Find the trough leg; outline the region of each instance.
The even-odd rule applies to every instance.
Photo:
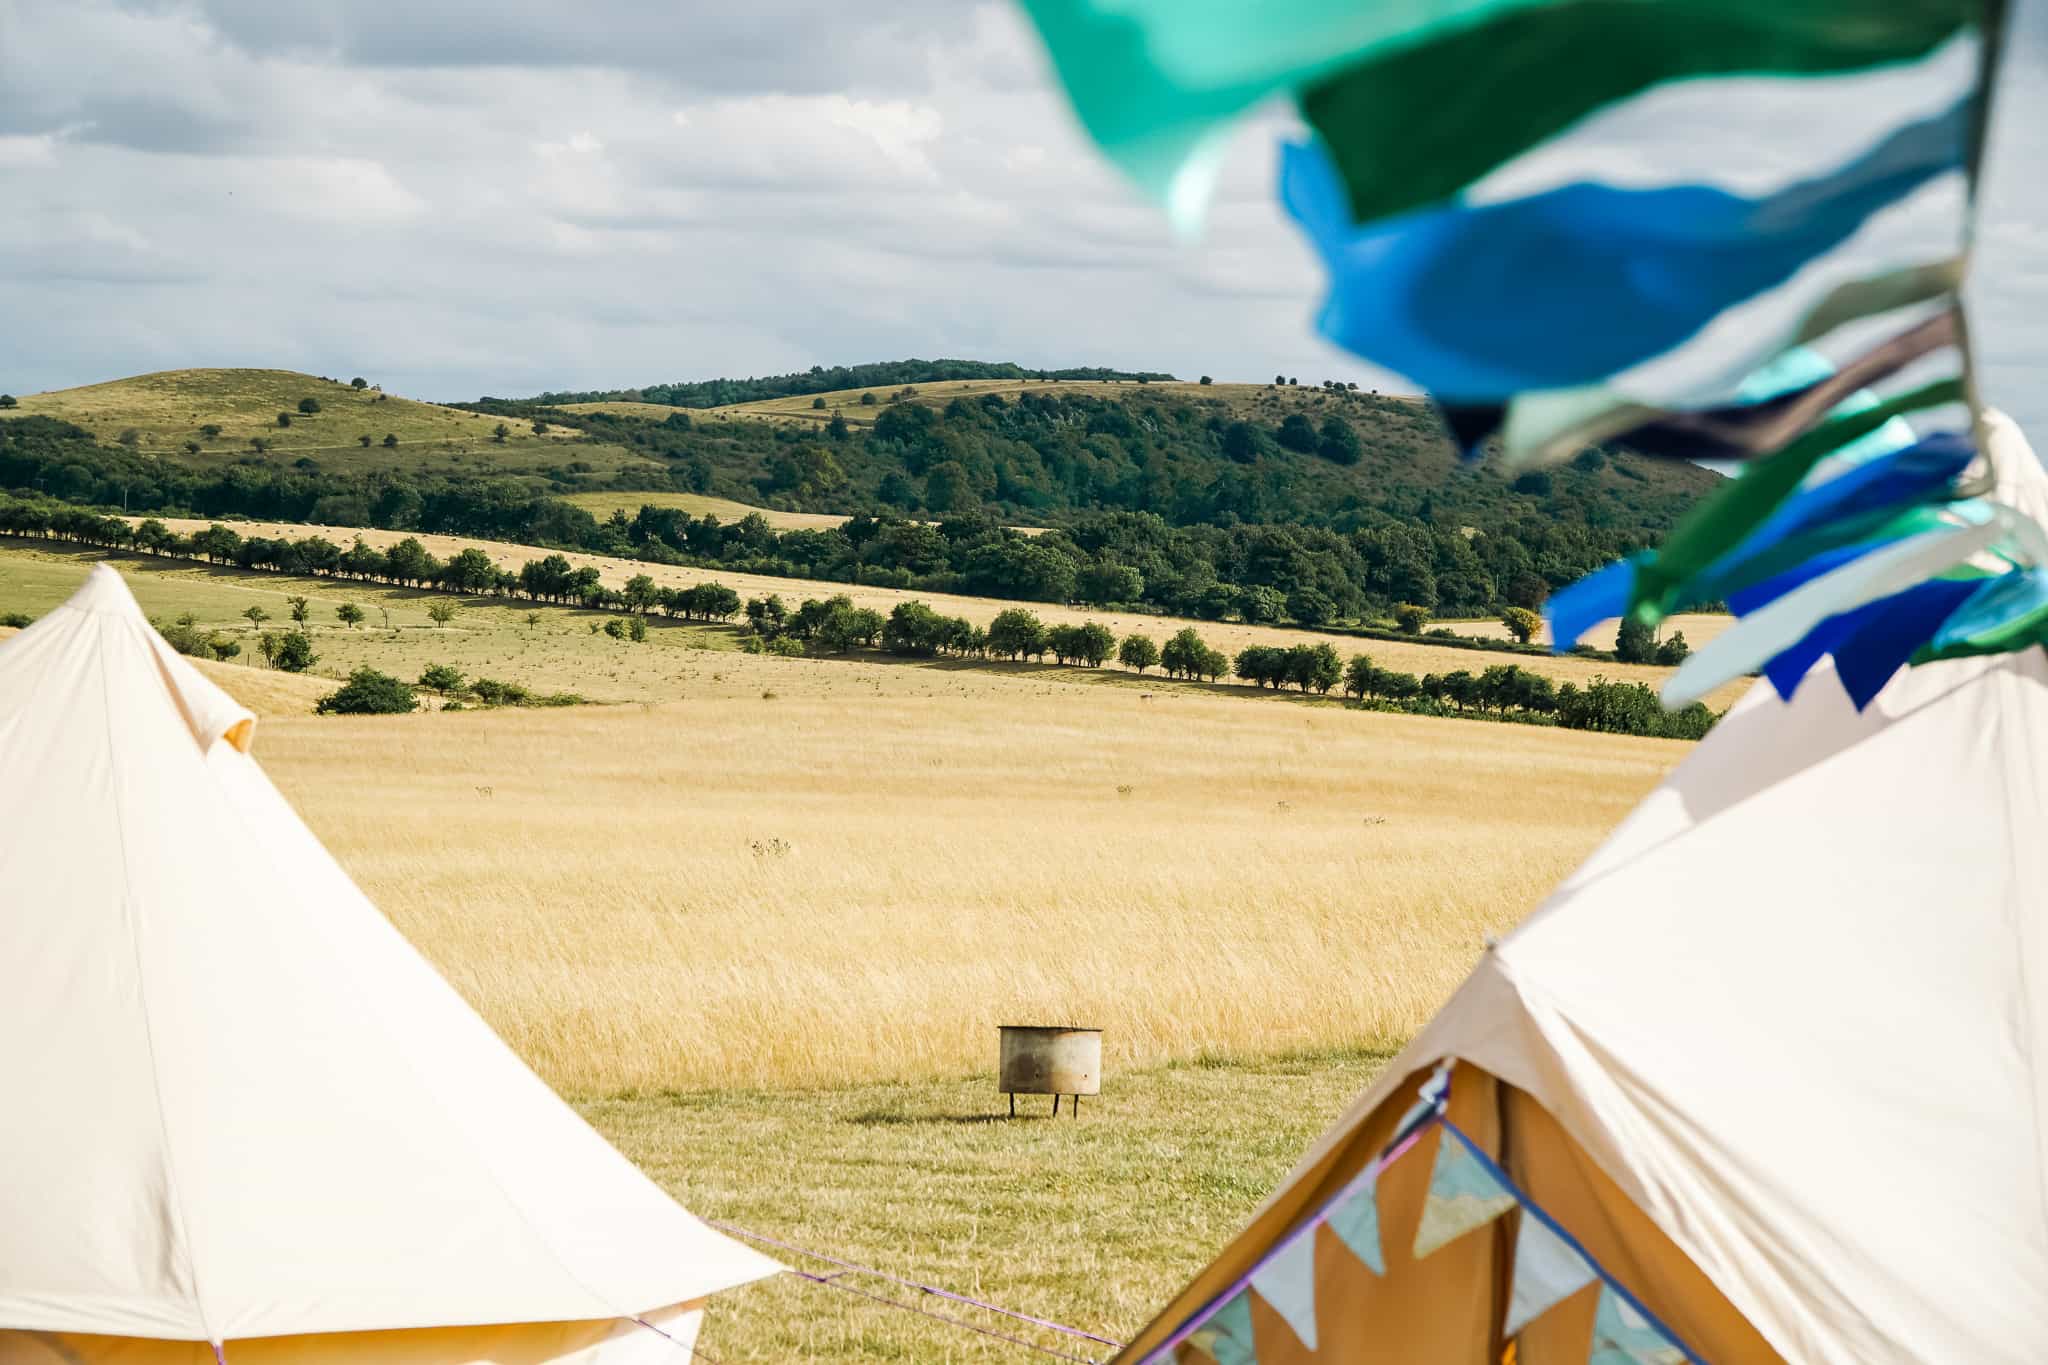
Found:
[[[1077,1094],[1072,1097],[1072,1102],[1070,1110],[1070,1117],[1078,1119],[1079,1102],[1080,1096]]]
[[[1010,1091],[1008,1095],[1009,1103],[1009,1117],[1014,1119],[1016,1113],[1015,1102],[1015,1093]]]
[[[1060,1101],[1060,1097],[1056,1092],[1053,1098],[1052,1116],[1057,1117],[1059,1111]]]

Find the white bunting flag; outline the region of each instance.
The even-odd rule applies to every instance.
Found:
[[[1516,1337],[1528,1323],[1596,1280],[1597,1273],[1589,1262],[1544,1221],[1525,1208],[1517,1231],[1510,1300],[1503,1336]]]

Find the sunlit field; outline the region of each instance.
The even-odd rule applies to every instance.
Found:
[[[502,677],[641,700],[565,709],[323,719],[304,712],[331,681],[218,664],[208,671],[261,713],[255,756],[364,889],[514,1048],[651,1175],[699,1213],[1124,1339],[1234,1231],[1312,1139],[1456,986],[1485,945],[1543,897],[1691,745],[1543,728],[1381,714],[1230,689],[1083,682],[1094,670],[964,668],[751,656],[713,645],[716,627],[676,627],[637,647],[591,636],[575,612],[472,608],[445,630],[425,621],[421,595],[321,582],[310,594],[326,620],[345,593],[394,615],[391,629],[320,628],[322,655],[394,668],[465,647]],[[1017,1347],[786,1277],[721,1297],[709,1313],[704,1358],[720,1362],[1011,1361]],[[1012,1123],[994,1086],[996,1024],[1072,1022],[1105,1028],[1104,1093],[1055,1123],[1038,1098]],[[231,626],[250,602],[279,609],[289,585],[270,577],[121,560],[146,610]],[[46,612],[82,578],[86,555],[0,554],[0,607]]]

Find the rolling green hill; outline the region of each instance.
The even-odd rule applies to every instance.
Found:
[[[593,457],[613,472],[628,461],[618,450],[586,451],[582,432],[562,426],[537,435],[527,423],[511,428],[502,442],[494,438],[496,422],[480,413],[396,396],[376,388],[279,369],[189,369],[159,372],[73,388],[23,396],[6,417],[45,416],[81,427],[100,442],[191,467],[209,467],[257,455],[251,441],[261,441],[271,461],[313,460],[321,467],[369,470],[469,463],[493,471],[530,473],[552,465]],[[290,426],[279,426],[279,414],[289,417]],[[300,410],[309,399],[317,411]]]
[[[845,389],[694,411],[664,405],[426,404],[285,371],[193,370],[31,396],[0,416],[0,491],[114,510],[448,533],[809,578],[1037,600],[1087,600],[1270,620],[1280,613],[1311,624],[1385,612],[1403,601],[1461,616],[1529,603],[1614,557],[1654,542],[1718,475],[1621,451],[1587,450],[1566,465],[1509,479],[1495,468],[1462,466],[1427,404],[1335,386],[967,378],[872,391]]]

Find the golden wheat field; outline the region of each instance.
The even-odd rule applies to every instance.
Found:
[[[1688,746],[1527,728],[1265,706],[1249,701],[1104,690],[1087,695],[717,700],[647,707],[268,722],[259,756],[290,798],[386,912],[551,1083],[578,1094],[711,1086],[798,1086],[950,1074],[985,1064],[993,1025],[1026,1017],[1104,1026],[1114,1064],[1400,1041],[1427,1018],[1493,933],[1524,914]]]
[[[941,612],[984,624],[1004,609],[1025,605],[1050,624],[1099,621],[1117,633],[1145,632],[1160,641],[1184,626],[1192,626],[1213,646],[1230,655],[1250,645],[1328,641],[1344,656],[1366,652],[1379,666],[1415,673],[1481,670],[1494,663],[1513,663],[1563,682],[1585,683],[1597,677],[1658,687],[1671,670],[1647,665],[1630,665],[1566,655],[1510,655],[1431,644],[1426,640],[1382,640],[1288,627],[1188,620],[1179,618],[785,578],[682,566],[666,566],[577,552],[559,552],[575,566],[596,565],[605,583],[614,587],[643,572],[663,587],[717,580],[745,596],[780,595],[793,605],[805,597],[845,593],[858,604],[886,612],[903,600],[921,600]],[[314,533],[345,544],[358,537],[381,549],[409,537],[407,532],[263,522],[234,522],[243,535],[302,537]],[[441,535],[414,535],[432,554],[447,557],[473,545],[486,551],[499,566],[514,569],[526,561],[556,552],[540,548]],[[1713,710],[1725,710],[1748,687],[1747,679],[1726,683],[1705,698]],[[172,529],[186,535],[211,523],[198,519],[162,519]]]

